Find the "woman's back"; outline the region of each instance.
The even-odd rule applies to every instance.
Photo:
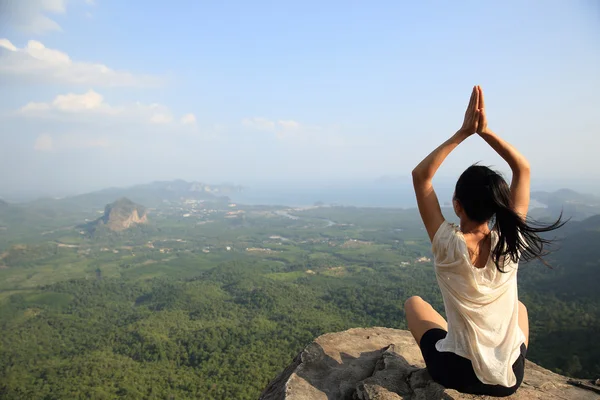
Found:
[[[490,232],[484,233],[478,232],[465,234],[463,231],[463,236],[465,240],[468,251],[471,264],[477,268],[484,268],[488,265],[491,252],[491,245],[492,241],[491,230]]]
[[[434,237],[432,247],[435,260],[436,275],[444,301],[448,325],[448,335],[436,344],[438,351],[451,352],[471,360],[475,372],[480,381],[486,384],[497,384],[509,387],[517,382],[511,367],[520,354],[520,348],[526,338],[519,328],[519,306],[517,290],[517,264],[509,261],[504,266],[505,273],[499,271],[488,255],[485,265],[482,269],[473,265],[465,238],[458,228],[452,224],[444,222]],[[498,234],[493,230],[490,234],[490,248],[498,243]]]

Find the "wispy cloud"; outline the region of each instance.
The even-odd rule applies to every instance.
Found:
[[[37,83],[69,84],[74,85],[119,87],[138,87],[159,86],[165,83],[165,79],[158,76],[134,74],[130,72],[114,70],[103,64],[75,61],[66,53],[56,49],[47,48],[43,43],[31,39],[23,48],[19,48],[5,38],[0,40],[0,75],[6,75]]]
[[[39,35],[63,30],[55,19],[55,16],[67,13],[67,7],[74,0],[0,0],[0,26],[9,27],[27,34]],[[90,6],[96,6],[96,0],[78,0]]]
[[[156,113],[150,118],[150,122],[153,124],[166,124],[172,122],[173,118],[170,114],[162,113]]]
[[[276,127],[276,123],[266,118],[260,117],[255,117],[251,118],[244,118],[242,121],[242,126],[248,129],[253,130],[259,131],[274,132]]]
[[[271,133],[277,140],[284,141],[292,141],[297,144],[301,142],[308,144],[315,144],[336,146],[342,146],[349,143],[347,139],[339,135],[337,126],[324,127],[304,124],[294,120],[272,120],[262,117],[254,117],[250,118],[245,118],[240,122],[243,128],[250,131]]]
[[[45,33],[49,31],[60,31],[61,29],[57,22],[48,17],[45,13],[56,14],[63,14],[66,10],[66,0],[30,0],[26,1],[20,0],[1,0],[0,4],[3,11],[5,23],[11,25],[16,29],[27,33],[36,34]]]
[[[62,30],[60,25],[48,15],[65,14],[67,6],[67,0],[0,0],[0,8],[2,14],[0,23],[26,33],[31,34],[43,34],[49,32]]]
[[[52,136],[48,134],[40,134],[36,139],[34,143],[34,149],[37,151],[45,151],[43,152],[51,151],[54,149]]]
[[[47,119],[56,119],[64,121],[75,120],[93,122],[100,118],[105,121],[110,120],[144,122],[154,124],[169,124],[174,122],[171,110],[167,107],[158,103],[146,104],[139,102],[120,105],[112,105],[106,102],[102,95],[93,90],[81,94],[69,93],[56,96],[53,100],[46,102],[29,102],[18,110],[17,114],[28,118]],[[179,124],[189,124],[193,114],[185,114],[180,120]]]
[[[155,103],[147,104],[139,102],[114,105],[107,102],[101,94],[93,90],[82,93],[68,93],[59,95],[48,101],[30,102],[3,118],[8,130],[13,130],[18,126],[23,126],[23,121],[27,119],[26,128],[21,134],[30,136],[33,150],[38,152],[55,153],[70,150],[95,149],[106,150],[111,149],[151,147],[158,142],[166,143],[172,140],[172,134],[180,134],[188,138],[201,138],[202,134],[196,125],[195,114],[189,113],[176,117],[167,106]]]
[[[180,122],[184,125],[192,125],[196,124],[196,118],[194,114],[190,113],[181,117]]]
[[[251,118],[244,118],[242,121],[242,126],[246,129],[256,131],[268,132],[273,134],[280,139],[288,138],[295,135],[302,134],[303,130],[305,133],[307,127],[302,126],[299,122],[292,120],[272,120],[262,117],[255,117]]]
[[[56,96],[54,100],[50,102],[31,102],[22,107],[20,111],[24,113],[30,113],[51,111],[70,112],[92,111],[97,112],[114,113],[119,111],[105,103],[103,96],[92,90],[91,90],[83,94],[70,93]]]
[[[100,137],[85,133],[79,134],[56,134],[52,135],[45,133],[40,135],[35,139],[34,146],[34,150],[41,152],[51,152],[67,150],[98,149],[105,149],[117,146],[117,142],[113,139],[109,139],[105,137]]]

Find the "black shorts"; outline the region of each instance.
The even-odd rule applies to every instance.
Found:
[[[521,353],[519,357],[512,366],[517,380],[516,384],[512,387],[484,384],[477,378],[470,360],[450,352],[439,352],[435,346],[438,341],[446,337],[447,333],[444,329],[433,328],[429,330],[421,337],[420,348],[429,373],[432,379],[446,388],[453,389],[463,393],[501,397],[509,396],[516,392],[523,380],[524,374],[525,355],[527,350],[525,344],[521,344]]]

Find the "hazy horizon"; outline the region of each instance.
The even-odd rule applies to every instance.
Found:
[[[199,182],[210,185],[230,185],[242,187],[242,192],[234,195],[228,195],[232,201],[244,204],[253,204],[299,206],[310,206],[317,202],[347,206],[384,207],[390,207],[411,208],[416,206],[412,184],[409,177],[392,177],[388,176],[374,179],[323,181],[275,181],[267,182],[263,181],[235,182],[211,182],[195,180],[186,182]],[[9,192],[4,191],[0,192],[0,199],[10,202],[23,203],[44,198],[64,198],[96,192],[108,189],[125,189],[135,186],[159,182],[164,180],[155,180],[148,182],[141,182],[131,185],[116,185],[105,187],[98,187],[87,190],[58,192],[33,191]],[[532,191],[553,192],[564,189],[573,190],[582,194],[600,196],[600,191],[586,190],[589,186],[583,182],[578,185],[575,181],[559,183],[559,182],[541,182],[532,186]],[[442,176],[435,179],[436,190],[442,206],[450,204],[455,182],[455,177]],[[539,205],[540,203],[532,199],[532,205]],[[170,181],[183,179],[174,179]]]
[[[163,180],[181,179],[215,184],[226,182],[243,185],[371,182],[383,176],[409,177],[412,167],[460,126],[472,85],[483,85],[491,127],[522,151],[532,164],[534,190],[568,188],[585,193],[599,194],[600,170],[596,157],[599,141],[600,77],[600,6],[594,0],[509,2],[473,6],[429,1],[409,4],[386,1],[364,4],[306,2],[279,4],[237,2],[224,4],[145,2],[142,14],[134,4],[94,0],[0,0],[0,171],[0,196],[29,193],[68,195]],[[439,172],[439,182],[452,182],[465,167],[478,160],[510,174],[506,164],[475,135],[453,152]]]

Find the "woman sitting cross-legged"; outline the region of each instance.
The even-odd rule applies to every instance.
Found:
[[[534,225],[526,220],[530,197],[530,169],[527,160],[513,147],[488,128],[482,90],[478,85],[473,90],[461,129],[424,159],[413,171],[413,182],[420,213],[430,239],[434,256],[436,277],[443,297],[448,322],[426,302],[418,296],[411,297],[404,303],[408,326],[420,348],[432,379],[444,386],[465,393],[498,396],[508,396],[514,393],[523,381],[525,355],[527,350],[529,333],[527,309],[518,299],[517,286],[517,272],[519,260],[529,260],[545,255],[544,247],[549,241],[537,235],[562,226],[561,218],[550,226]],[[435,173],[449,153],[463,141],[475,133],[488,143],[509,164],[513,175],[510,187],[500,174],[484,166],[474,165],[466,169],[457,181],[453,201],[454,210],[460,221],[460,226],[455,226],[444,219],[432,182]]]

